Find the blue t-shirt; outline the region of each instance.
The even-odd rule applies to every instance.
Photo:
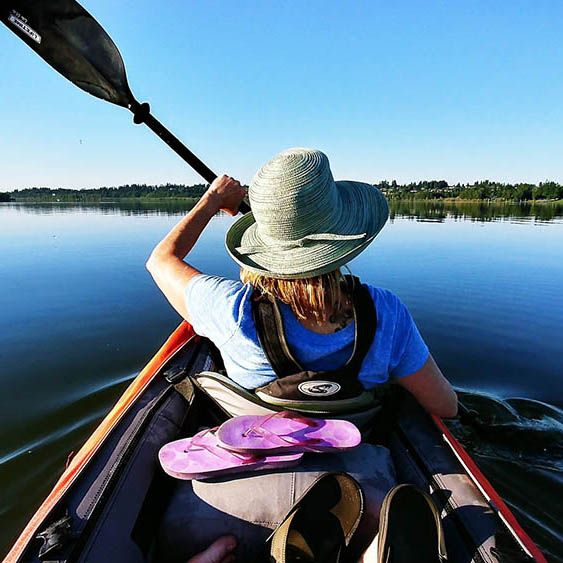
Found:
[[[251,298],[253,290],[251,285],[219,277],[200,274],[190,280],[185,291],[185,301],[190,321],[197,334],[207,337],[219,348],[229,377],[246,389],[253,389],[268,384],[276,377],[259,343],[251,310]],[[364,284],[368,288],[377,312],[378,323],[374,340],[363,362],[358,379],[366,389],[370,389],[392,377],[404,377],[412,374],[422,367],[429,355],[429,351],[405,305],[392,292]],[[301,325],[288,305],[280,303],[286,336],[291,352],[304,369],[318,371],[336,369],[346,363],[352,354],[354,338],[354,323],[332,334],[320,334],[312,332]]]

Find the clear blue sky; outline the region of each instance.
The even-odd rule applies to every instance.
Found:
[[[289,1],[83,0],[83,5],[99,20],[119,47],[126,63],[130,86],[140,101],[150,101],[154,114],[218,173],[224,171],[248,183],[256,169],[276,153],[291,146],[317,147],[329,154],[335,178],[367,181],[445,179],[453,183],[487,178],[508,181],[563,180],[563,3],[559,1],[372,1],[293,0]],[[62,78],[4,26],[0,26],[0,190],[37,186],[80,188],[129,183],[194,183],[198,176],[144,126],[133,126],[129,111],[91,97]]]

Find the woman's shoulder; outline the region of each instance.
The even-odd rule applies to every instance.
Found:
[[[398,306],[403,305],[399,297],[389,289],[378,287],[368,283],[363,282],[362,285],[367,288],[376,306],[396,309]]]
[[[213,314],[223,315],[231,309],[234,316],[237,317],[241,314],[244,304],[252,298],[253,288],[249,283],[244,284],[240,281],[214,275],[198,274],[189,281],[185,291],[186,304],[198,307],[205,314],[215,315]]]
[[[378,325],[385,333],[392,335],[398,342],[407,341],[409,340],[413,332],[419,333],[414,320],[408,308],[396,294],[390,290],[373,286],[368,284],[364,284],[368,289],[373,299],[377,315]]]
[[[220,346],[230,339],[240,326],[248,303],[252,295],[252,287],[248,284],[243,284],[239,281],[212,275],[198,274],[188,282],[185,292],[185,300],[190,322],[198,334],[209,337],[216,345]]]
[[[214,299],[219,306],[223,300],[236,301],[244,297],[248,294],[250,289],[249,284],[242,284],[240,281],[214,275],[198,274],[189,281],[186,287],[185,293],[187,301],[202,300],[209,301]]]
[[[243,284],[239,280],[235,280],[220,276],[199,273],[191,278],[191,279],[188,283],[188,288],[198,286],[211,290],[222,290],[224,291],[242,288]]]

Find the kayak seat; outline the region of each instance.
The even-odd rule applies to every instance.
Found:
[[[275,405],[264,402],[257,394],[240,386],[226,375],[215,371],[203,371],[193,377],[194,384],[207,395],[230,417],[246,415],[265,415],[284,410],[296,410],[312,418],[319,417],[335,419],[344,419],[354,423],[360,429],[368,428],[370,424],[381,410],[381,404],[371,401],[371,406],[355,412],[335,412],[326,410],[326,405],[319,401],[301,402],[297,409],[293,405],[281,404]],[[360,407],[364,407],[363,403]]]

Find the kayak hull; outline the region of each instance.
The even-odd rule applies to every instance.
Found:
[[[110,412],[70,462],[51,492],[29,522],[5,559],[9,563],[47,560],[91,562],[110,559],[116,562],[141,562],[154,560],[155,532],[167,501],[174,492],[174,480],[165,475],[158,465],[157,454],[162,445],[204,425],[218,424],[224,415],[202,392],[190,385],[188,375],[215,369],[218,358],[212,345],[206,340],[195,335],[190,325],[184,321],[131,384]],[[449,561],[462,562],[477,560],[491,561],[546,561],[540,551],[440,418],[428,416],[413,399],[402,397],[392,421],[382,421],[381,430],[387,434],[386,444],[390,449],[400,482],[411,483],[431,493],[442,512]],[[184,379],[182,394],[172,385]]]

